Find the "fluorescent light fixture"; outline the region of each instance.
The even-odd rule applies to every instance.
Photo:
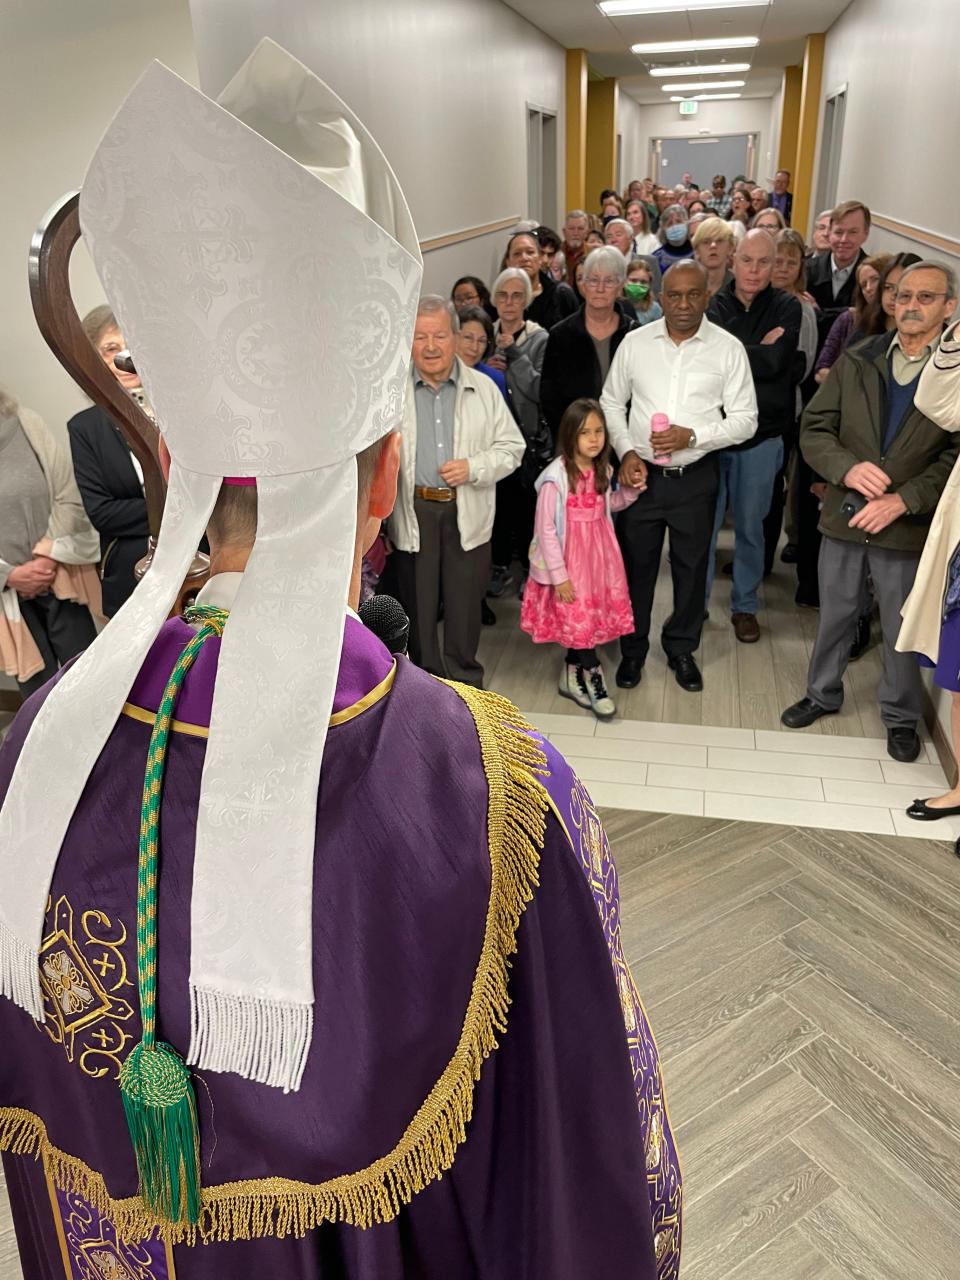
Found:
[[[747,62],[718,64],[698,66],[690,65],[651,68],[649,74],[655,77],[694,75],[703,74],[720,74],[746,72],[750,70],[751,64]]]
[[[707,93],[690,96],[673,96],[668,100],[672,102],[695,101],[722,100],[732,100],[741,98],[742,94],[738,92],[734,93]]]
[[[720,50],[754,48],[759,44],[759,37],[755,36],[714,38],[698,40],[684,40],[638,43],[631,46],[631,51],[637,55],[655,55],[672,53],[715,52]]]
[[[728,80],[673,83],[660,85],[662,91],[678,92],[736,88],[742,88],[745,84],[745,80]]]
[[[687,11],[698,11],[737,8],[753,8],[768,7],[772,0],[599,0],[597,7],[605,16],[612,17]]]

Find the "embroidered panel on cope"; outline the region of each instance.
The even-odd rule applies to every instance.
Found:
[[[47,1179],[64,1264],[66,1280],[176,1280],[171,1248],[159,1239],[147,1239],[131,1244],[125,1244],[120,1240],[112,1223],[79,1195],[59,1190]]]
[[[682,1226],[682,1176],[675,1142],[668,1115],[658,1049],[622,947],[618,875],[603,825],[585,786],[546,743],[550,772],[544,783],[564,824],[596,903],[619,991],[644,1140],[649,1195],[651,1203],[658,1280],[677,1280],[679,1274]]]
[[[125,954],[130,933],[125,923],[92,906],[75,909],[66,894],[48,904],[39,959],[46,1022],[35,1026],[63,1049],[67,1060],[93,1079],[105,1080],[114,1090],[122,1062],[141,1029],[134,1005],[133,956]],[[66,1280],[176,1280],[172,1252],[162,1240],[148,1238],[128,1245],[120,1240],[113,1223],[77,1192],[58,1189],[48,1169],[44,1171]]]

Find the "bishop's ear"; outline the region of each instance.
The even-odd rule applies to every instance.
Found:
[[[401,436],[399,432],[392,432],[385,439],[377,461],[369,494],[368,517],[385,520],[392,512],[396,503],[400,457]]]

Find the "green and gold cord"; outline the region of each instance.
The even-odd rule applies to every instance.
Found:
[[[168,679],[156,716],[149,744],[143,794],[139,846],[137,911],[137,973],[143,1035],[120,1068],[121,1093],[137,1161],[140,1194],[147,1206],[166,1222],[197,1223],[200,1207],[199,1139],[196,1104],[189,1070],[173,1046],[156,1040],[157,936],[157,891],[160,859],[159,824],[166,755],[177,699],[187,674],[208,638],[222,635],[229,613],[209,606],[194,606],[185,612],[186,621],[203,625],[183,650]]]

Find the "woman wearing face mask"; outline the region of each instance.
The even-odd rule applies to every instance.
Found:
[[[639,326],[661,318],[663,313],[654,293],[652,268],[642,258],[633,258],[628,266],[627,276],[623,289],[623,298],[631,305]]]
[[[667,207],[661,216],[659,237],[661,242],[660,247],[653,253],[663,275],[674,262],[693,257],[693,247],[689,237],[688,216],[686,209],[681,204],[674,204]]]
[[[590,252],[584,263],[583,291],[586,300],[583,308],[554,327],[547,341],[542,370],[540,400],[543,415],[555,441],[560,421],[567,406],[580,397],[598,398],[613,355],[626,334],[636,327],[636,323],[618,297],[628,274],[626,261],[618,249],[611,245]]]

